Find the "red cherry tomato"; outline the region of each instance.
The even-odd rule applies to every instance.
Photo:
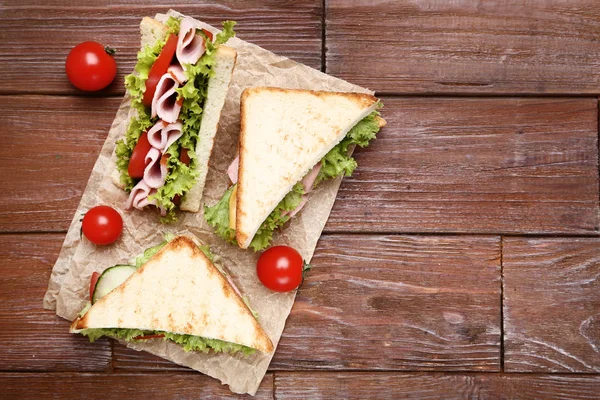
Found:
[[[114,209],[111,207],[102,205],[91,208],[84,216],[82,224],[82,232],[85,237],[93,243],[97,245],[107,245],[116,241],[121,235],[123,227],[123,221],[121,215]]]
[[[135,178],[143,178],[144,171],[146,167],[146,162],[145,158],[151,148],[148,138],[147,132],[143,132],[140,136],[137,143],[133,150],[128,166],[128,173],[130,177]]]
[[[152,66],[145,84],[145,90],[143,98],[143,104],[147,107],[151,107],[154,94],[156,90],[156,87],[160,79],[167,71],[170,65],[176,50],[177,44],[177,36],[173,34],[170,34],[161,52]]]
[[[101,274],[97,272],[93,272],[93,273],[90,280],[90,301],[92,301],[96,285]]]
[[[78,44],[69,53],[66,60],[66,73],[69,80],[76,88],[85,91],[96,91],[104,88],[110,84],[115,78],[117,70],[116,62],[113,56],[114,50],[107,48],[96,42],[90,41]]]
[[[296,289],[302,283],[303,269],[303,260],[300,254],[293,248],[286,246],[274,246],[263,253],[259,258],[257,264],[257,274],[259,279],[265,287],[271,290],[279,292],[287,292]]]

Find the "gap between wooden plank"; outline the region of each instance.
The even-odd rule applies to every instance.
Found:
[[[504,271],[503,256],[504,252],[503,245],[504,237],[502,234],[500,237],[500,293],[500,334],[501,338],[500,345],[500,370],[502,374],[504,371]]]

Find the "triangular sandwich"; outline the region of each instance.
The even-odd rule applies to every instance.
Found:
[[[272,342],[240,295],[238,291],[192,240],[185,236],[177,236],[158,251],[144,264],[137,269],[133,266],[117,266],[112,268],[125,267],[134,268],[134,272],[123,282],[95,301],[92,306],[72,323],[70,332],[83,334],[93,339],[105,335],[127,340],[141,340],[158,337],[181,344],[187,350],[242,351],[249,354],[253,348],[268,353],[273,351]],[[96,285],[96,292],[102,289],[102,276]]]
[[[239,154],[228,172],[233,184],[219,204],[205,209],[205,218],[216,230],[219,235],[230,241],[235,240],[241,248],[253,247],[257,251],[269,245],[274,230],[292,218],[306,202],[315,184],[342,175],[349,176],[356,167],[356,161],[349,155],[354,145],[366,146],[385,123],[377,111],[381,105],[375,96],[366,94],[286,89],[267,87],[255,87],[244,90],[241,99],[241,121],[239,145]]]

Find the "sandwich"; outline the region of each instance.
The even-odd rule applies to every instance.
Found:
[[[164,24],[146,16],[141,23],[142,49],[138,54],[134,73],[125,77],[125,85],[131,100],[131,107],[135,112],[129,123],[125,136],[117,141],[115,150],[117,169],[112,181],[130,194],[124,209],[130,210],[154,207],[160,211],[163,223],[176,220],[176,208],[194,213],[199,210],[210,157],[221,113],[235,66],[237,54],[235,49],[222,45],[235,35],[233,28],[235,22],[227,21],[223,23],[224,29],[216,35],[207,30],[197,28],[193,19],[186,17],[179,19],[171,16]]]
[[[85,335],[92,341],[102,336],[106,336],[126,341],[165,340],[180,344],[185,351],[220,352],[251,354],[258,350],[265,353],[273,352],[273,343],[258,322],[257,318],[223,270],[211,261],[212,255],[207,247],[197,245],[191,237],[181,235],[168,239],[159,245],[147,250],[130,265],[119,265],[106,269],[101,275],[93,274],[90,289],[90,301],[71,325],[70,332]]]
[[[205,206],[205,219],[220,237],[245,249],[249,247],[257,251],[267,248],[272,241],[273,233],[298,213],[307,202],[311,191],[322,182],[341,176],[350,176],[358,165],[351,154],[356,145],[366,147],[386,121],[380,117],[378,110],[382,105],[375,96],[358,93],[345,93],[275,88],[271,87],[254,87],[244,90],[241,99],[239,153],[228,169],[229,180],[232,184],[220,200],[212,206]]]

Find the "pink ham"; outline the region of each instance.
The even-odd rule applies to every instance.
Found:
[[[182,104],[182,101],[177,100],[178,95],[176,91],[180,84],[175,80],[171,74],[167,73],[162,76],[157,85],[152,102],[151,113],[153,118],[157,116],[166,122],[171,123],[175,123],[178,119]]]
[[[312,190],[316,179],[319,173],[322,166],[322,162],[318,162],[313,168],[302,180],[301,183],[303,184],[305,193],[302,197],[301,201],[297,207],[291,211],[282,213],[283,216],[289,215],[290,218],[295,216],[305,205],[307,202],[309,197],[308,195]]]
[[[181,85],[187,81],[188,79],[180,63],[175,59],[174,58],[174,63],[172,63],[169,67],[167,71],[173,78],[176,81]]]
[[[180,28],[176,50],[176,56],[185,71],[185,64],[196,64],[199,59],[205,52],[205,46],[204,39],[201,35],[196,35],[196,28],[193,19],[186,17],[181,21]]]
[[[239,153],[230,165],[229,165],[227,172],[227,173],[230,179],[233,184],[236,184],[238,180],[239,157],[239,156]]]
[[[169,147],[181,137],[183,133],[183,126],[181,122],[179,122],[168,124],[163,121],[158,121],[148,132],[148,140],[151,146],[163,153],[167,151]]]
[[[322,166],[322,162],[318,162],[309,173],[305,175],[301,182],[303,184],[305,193],[309,193],[312,189],[315,181],[319,173]]]
[[[126,204],[125,209],[129,211],[133,210],[135,208],[140,210],[149,205],[154,205],[154,202],[149,201],[148,197],[156,192],[156,189],[151,188],[143,179],[132,189]]]
[[[157,189],[163,186],[165,182],[168,170],[167,168],[168,154],[162,155],[158,149],[152,147],[149,151],[145,158],[146,166],[144,172],[143,179],[149,187]]]

